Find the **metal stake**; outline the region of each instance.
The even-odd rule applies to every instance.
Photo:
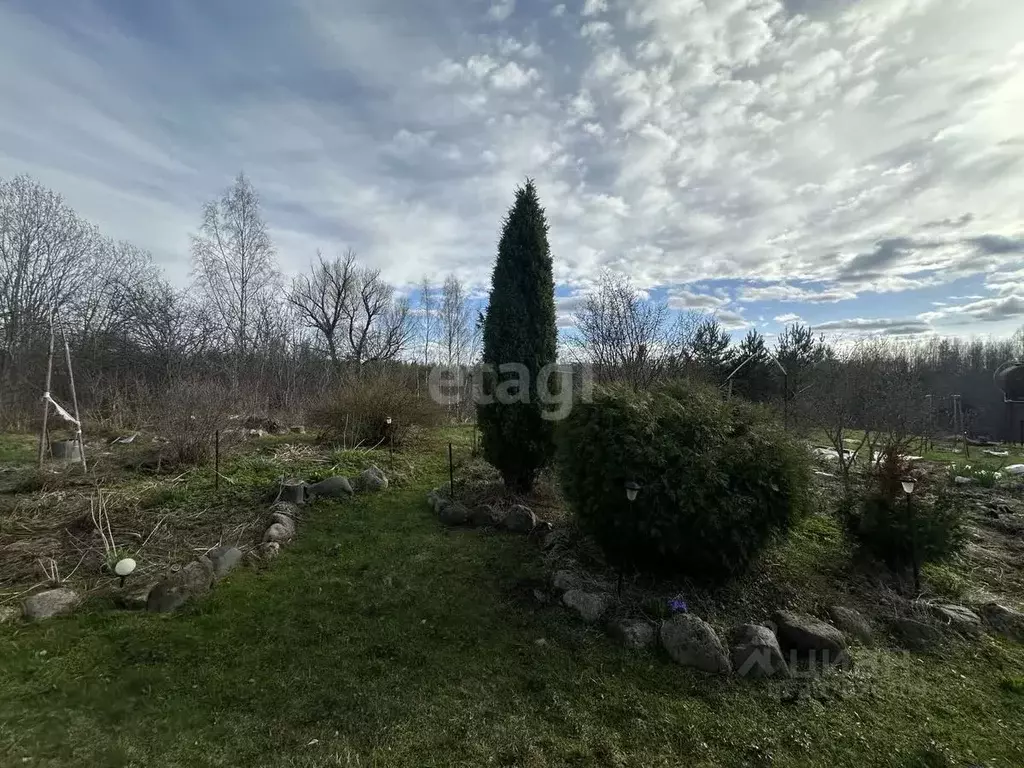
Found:
[[[452,444],[450,441],[448,444],[449,467],[450,483],[450,498],[454,499],[455,497],[454,475],[453,462],[453,451]]]

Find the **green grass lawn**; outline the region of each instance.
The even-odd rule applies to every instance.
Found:
[[[0,766],[758,766],[1024,766],[1024,652],[989,639],[936,656],[901,656],[886,650],[856,650],[856,668],[814,681],[757,683],[709,676],[676,666],[658,653],[628,653],[555,608],[536,604],[531,589],[543,576],[535,546],[524,538],[470,531],[445,532],[424,503],[424,491],[446,478],[442,440],[430,442],[405,486],[343,504],[316,504],[298,538],[268,570],[237,570],[206,599],[170,616],[92,610],[34,625],[0,625]],[[819,541],[824,534],[812,527],[794,540]]]

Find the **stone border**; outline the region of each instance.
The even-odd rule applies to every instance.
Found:
[[[317,498],[347,498],[358,492],[375,492],[385,490],[389,484],[385,475],[375,464],[350,480],[342,476],[331,477],[317,483],[294,480],[284,481],[279,489],[278,498],[271,506],[269,518],[259,543],[248,555],[268,562],[279,554],[282,546],[287,544],[296,536],[302,513],[300,507]],[[125,608],[161,613],[174,612],[191,599],[203,596],[243,561],[245,554],[239,547],[220,545],[154,582],[115,593],[115,601]],[[71,614],[82,602],[82,596],[75,590],[62,586],[33,594],[24,600],[20,609],[14,606],[0,606],[0,624],[23,617],[31,621]],[[279,500],[284,496],[289,500]]]
[[[489,504],[482,504],[470,509],[461,502],[448,496],[442,487],[437,487],[429,492],[426,497],[427,502],[442,524],[448,527],[492,528],[518,534],[530,534],[545,533],[552,528],[551,524],[538,518],[529,506],[517,504],[506,507]]]
[[[807,614],[783,610],[776,612],[771,623],[733,625],[723,637],[699,617],[685,611],[675,611],[666,603],[670,616],[662,621],[626,613],[630,610],[617,596],[611,578],[583,571],[573,556],[570,532],[561,527],[544,536],[541,543],[549,576],[547,588],[534,590],[534,597],[540,604],[557,604],[574,614],[582,623],[602,628],[621,645],[630,650],[644,650],[659,645],[675,663],[721,674],[735,673],[743,677],[789,677],[800,674],[796,667],[818,669],[828,666],[843,669],[853,666],[847,638],[861,645],[872,646],[876,638],[871,623],[856,609],[836,604],[828,610],[829,622]],[[924,652],[953,638],[977,638],[983,631],[1024,645],[1024,614],[991,601],[974,609],[940,602],[909,601],[906,606],[907,615],[878,619],[899,648]]]

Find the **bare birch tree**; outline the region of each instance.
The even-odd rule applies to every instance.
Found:
[[[199,233],[192,236],[192,255],[197,284],[224,331],[228,345],[238,360],[243,360],[253,350],[257,323],[262,303],[274,294],[279,277],[275,262],[275,252],[265,223],[261,215],[259,196],[244,174],[240,174],[220,200],[208,202],[203,208],[203,219]]]
[[[437,310],[438,312],[436,292],[428,277],[424,276],[419,286],[419,330],[423,353],[423,365],[429,365],[431,358],[431,346],[435,339],[434,335],[438,324]]]
[[[443,284],[439,311],[440,339],[441,351],[445,364],[450,367],[456,367],[468,363],[473,337],[473,315],[468,303],[468,294],[465,286],[455,275],[449,275]]]

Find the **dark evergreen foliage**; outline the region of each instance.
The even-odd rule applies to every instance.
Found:
[[[500,471],[508,489],[523,492],[531,488],[537,472],[550,460],[553,452],[553,422],[543,418],[543,405],[538,384],[557,385],[557,380],[539,382],[539,374],[543,368],[556,362],[557,336],[552,263],[547,237],[548,226],[533,181],[528,179],[525,185],[517,189],[515,201],[504,222],[495,265],[489,302],[483,325],[483,363],[493,373],[485,374],[482,392],[494,401],[480,405],[478,413],[484,457]],[[518,373],[501,370],[500,365],[524,365],[530,381],[520,380]]]
[[[712,583],[742,573],[774,535],[785,532],[806,508],[811,466],[805,449],[793,441],[767,411],[737,398],[726,402],[714,387],[683,382],[650,392],[636,392],[625,389],[599,389],[592,403],[577,404],[559,431],[558,463],[563,490],[581,524],[593,534],[610,562],[627,570],[681,574]],[[642,486],[635,501],[629,502],[625,490],[627,481]]]

